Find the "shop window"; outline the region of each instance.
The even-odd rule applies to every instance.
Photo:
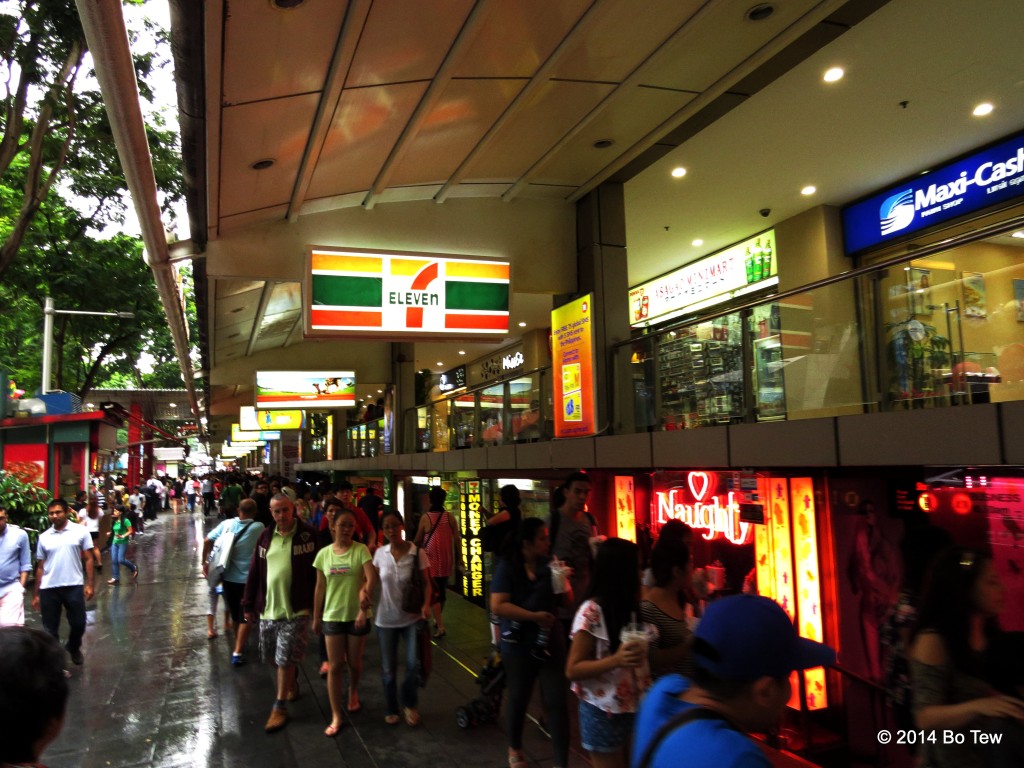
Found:
[[[506,412],[504,395],[505,387],[501,384],[483,389],[480,396],[480,433],[483,443],[487,445],[501,445],[504,441]]]
[[[510,401],[510,420],[511,432],[514,441],[519,442],[535,441],[541,437],[543,426],[541,410],[541,398],[539,376],[529,376],[514,380],[509,383]]]

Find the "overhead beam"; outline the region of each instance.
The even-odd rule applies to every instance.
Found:
[[[295,223],[301,211],[321,152],[336,111],[364,26],[372,5],[372,0],[350,0],[342,24],[303,155],[296,175],[296,179],[286,216],[288,222]]]
[[[425,121],[439,101],[451,80],[452,73],[467,47],[474,41],[475,34],[493,4],[493,0],[477,0],[427,89],[378,173],[363,202],[363,207],[369,210],[373,208],[380,195],[387,186],[395,167],[407,152],[412,140],[418,133]]]
[[[522,112],[534,94],[548,82],[550,74],[560,62],[562,57],[575,43],[577,39],[599,16],[597,11],[603,0],[594,0],[584,13],[579,17],[571,30],[564,37],[529,81],[458,166],[434,197],[435,203],[443,203],[451,193],[452,189],[464,179],[470,164],[490,146],[503,127]]]
[[[824,0],[785,30],[714,83],[706,90],[651,131],[584,183],[566,199],[568,203],[576,202],[649,149],[668,133],[677,128],[724,94],[736,84],[765,64],[772,58],[846,4],[849,0]],[[529,179],[525,174],[516,185],[528,183]]]
[[[157,196],[157,189],[140,102],[134,66],[120,0],[76,0],[78,10],[99,83],[118,154],[141,228],[145,248],[144,257],[153,274],[172,336],[190,406],[202,434],[201,411],[194,386],[187,329],[181,298],[175,276]]]
[[[245,354],[246,357],[251,356],[256,342],[259,335],[259,330],[264,319],[273,289],[276,283],[268,280],[264,282],[258,307],[250,334]]]

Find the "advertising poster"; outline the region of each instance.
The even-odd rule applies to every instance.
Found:
[[[592,294],[588,294],[551,312],[552,333],[553,373],[555,392],[555,436],[559,438],[587,436],[595,434],[595,400],[593,366]]]
[[[264,410],[258,411],[252,406],[241,406],[239,413],[239,426],[244,431],[283,430],[302,429],[304,425],[304,410]]]
[[[4,447],[3,455],[4,459],[3,466],[4,471],[10,474],[22,482],[33,484],[46,489],[47,446],[43,444],[9,444]]]
[[[634,501],[634,482],[632,476],[615,476],[616,517],[616,536],[636,543],[636,517]]]
[[[256,376],[256,408],[317,408],[353,407],[355,403],[355,375],[353,371],[257,371]]]
[[[964,272],[962,282],[964,298],[964,316],[972,318],[987,318],[987,301],[984,277],[981,273]]]

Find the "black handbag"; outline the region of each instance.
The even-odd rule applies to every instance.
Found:
[[[402,588],[401,602],[400,606],[403,612],[419,615],[425,602],[426,590],[426,585],[423,573],[419,566],[419,554],[414,545],[412,553],[413,557],[413,567],[410,579]]]

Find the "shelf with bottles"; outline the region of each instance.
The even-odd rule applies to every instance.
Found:
[[[786,411],[781,336],[777,334],[754,339],[754,386],[755,406],[759,421],[776,420],[785,417]]]

